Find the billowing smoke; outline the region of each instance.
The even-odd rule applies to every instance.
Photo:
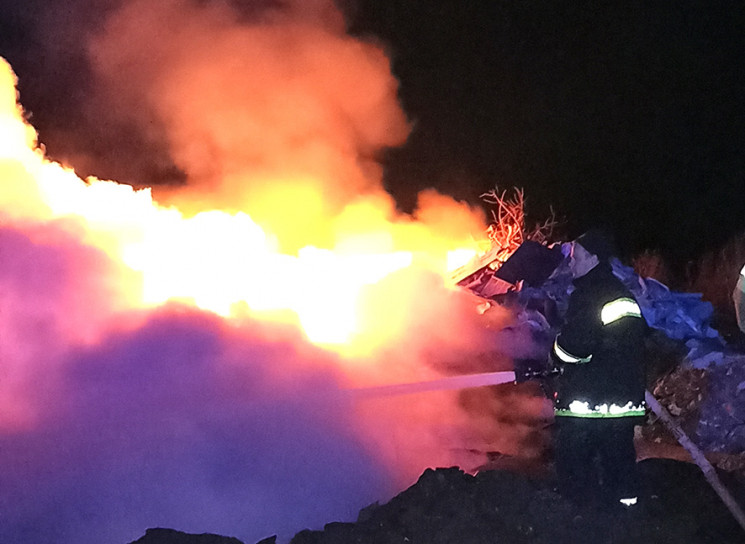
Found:
[[[68,543],[131,542],[152,526],[228,534],[250,543],[278,531],[283,536],[333,520],[352,520],[359,509],[403,489],[427,466],[475,466],[484,459],[472,450],[515,451],[532,429],[499,426],[492,414],[520,410],[521,397],[500,400],[491,389],[481,401],[449,391],[382,399],[358,398],[350,389],[511,367],[467,294],[446,287],[433,255],[464,242],[483,228],[483,214],[436,192],[423,192],[416,216],[400,216],[382,186],[376,152],[404,141],[409,127],[395,99],[396,85],[382,47],[345,36],[343,21],[330,2],[259,2],[237,9],[238,3],[175,0],[153,3],[133,0],[113,11],[89,48],[99,92],[90,109],[130,123],[145,140],[166,148],[187,179],[184,186],[154,191],[157,199],[193,213],[216,209],[192,224],[178,209],[159,206],[148,193],[112,182],[79,179],[73,172],[47,160],[16,101],[13,74],[7,65],[0,66],[0,369],[0,542]],[[354,325],[348,345],[317,347],[309,326],[337,322]],[[273,254],[248,217],[222,212],[247,212],[287,249],[316,243],[338,253]],[[214,309],[187,291],[196,282],[227,289],[224,317],[195,307]],[[348,281],[369,275],[376,259],[395,263],[358,285]],[[492,311],[492,329],[507,325],[511,316]],[[363,263],[348,267],[349,254]],[[257,293],[243,291],[251,282]]]
[[[339,214],[342,207],[362,195],[382,195],[380,166],[375,159],[381,148],[403,144],[409,127],[397,100],[397,84],[382,46],[346,36],[343,19],[330,0],[265,3],[246,16],[226,2],[194,2],[190,0],[170,0],[156,3],[133,0],[111,15],[89,50],[106,114],[128,119],[156,141],[167,141],[172,159],[186,175],[186,184],[168,198],[183,208],[198,209],[209,207],[246,211],[262,225],[267,225],[286,245],[300,229],[306,244],[312,235],[325,242],[330,234],[319,229],[319,219]]]
[[[250,542],[277,532],[287,537],[305,526],[319,526],[328,519],[351,518],[361,506],[393,490],[387,471],[362,445],[349,419],[350,404],[334,394],[336,382],[327,357],[294,338],[269,340],[257,324],[228,325],[223,320],[185,308],[168,308],[137,320],[136,326],[110,331],[91,344],[70,342],[76,335],[64,329],[76,322],[76,305],[65,308],[64,292],[84,296],[76,281],[96,283],[97,270],[76,259],[84,250],[33,243],[18,233],[5,230],[0,236],[2,254],[19,256],[19,267],[3,267],[2,291],[28,300],[3,305],[3,418],[0,424],[0,500],[3,506],[2,542],[128,542],[140,536],[146,527],[163,526],[236,535]],[[30,261],[41,274],[28,274]]]
[[[251,542],[278,532],[286,537],[305,527],[318,527],[331,520],[353,520],[360,508],[377,500],[385,500],[409,483],[426,467],[477,462],[463,454],[474,443],[478,430],[450,392],[358,402],[339,386],[397,382],[437,375],[427,364],[459,362],[468,353],[464,325],[453,312],[466,312],[465,306],[448,300],[432,277],[426,298],[418,299],[415,278],[391,279],[406,283],[412,297],[400,305],[387,302],[398,337],[391,338],[387,349],[372,359],[345,362],[309,344],[297,329],[248,319],[230,321],[184,306],[168,306],[156,311],[115,312],[117,272],[104,256],[48,226],[31,231],[8,228],[0,230],[2,309],[2,416],[0,423],[0,500],[3,506],[2,542],[68,543],[127,542],[141,535],[146,527],[164,526],[192,532],[217,532]],[[448,312],[449,326],[442,327],[443,312]],[[436,336],[449,330],[450,339]],[[385,284],[374,289],[386,293]]]

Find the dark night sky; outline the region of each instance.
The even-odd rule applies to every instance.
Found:
[[[416,2],[371,1],[361,10],[359,27],[383,37],[394,48],[394,68],[402,82],[401,95],[406,111],[419,123],[407,147],[391,153],[387,180],[395,195],[405,179],[419,185],[433,184],[458,197],[467,198],[475,187],[521,185],[539,217],[551,203],[575,231],[606,222],[628,252],[655,247],[682,258],[716,245],[734,233],[745,230],[745,176],[742,147],[745,137],[745,63],[745,3],[680,0],[673,2]]]
[[[411,208],[417,190],[432,186],[459,199],[478,202],[479,194],[493,187],[524,187],[533,219],[543,219],[550,205],[566,220],[570,236],[592,226],[610,226],[627,255],[649,247],[683,260],[717,247],[734,234],[745,231],[745,104],[745,4],[741,1],[687,0],[656,2],[430,0],[426,1],[358,0],[347,9],[352,33],[377,36],[390,48],[394,72],[401,82],[400,99],[415,127],[406,146],[385,154],[386,186],[404,210]],[[32,0],[22,3],[0,0],[0,54],[9,60],[20,77],[21,98],[51,155],[65,156],[67,143],[48,138],[58,127],[76,124],[79,106],[86,100],[86,69],[82,45],[87,34],[116,2]],[[108,148],[105,136],[90,144],[109,170],[93,174],[126,180],[115,168],[143,151],[134,137],[126,148]],[[174,175],[153,158],[152,180]]]

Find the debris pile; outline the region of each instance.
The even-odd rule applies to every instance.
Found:
[[[731,358],[725,363],[712,366],[706,370],[708,381],[707,393],[701,406],[696,433],[700,446],[708,451],[727,453],[740,453],[745,451],[745,357],[738,358]]]
[[[649,488],[648,497],[637,511],[603,510],[593,505],[581,506],[570,503],[554,492],[550,481],[507,472],[489,471],[472,476],[454,468],[424,471],[417,483],[382,506],[374,505],[362,511],[357,523],[331,523],[322,531],[303,531],[292,539],[291,544],[338,544],[350,542],[382,544],[408,542],[513,543],[638,542],[652,543],[673,542],[702,543],[706,542],[731,543],[742,541],[742,532],[707,484],[695,466],[668,460],[648,460],[639,464]]]
[[[653,392],[672,413],[683,420],[684,426],[701,448],[707,451],[735,454],[745,453],[745,355],[727,344],[717,330],[712,327],[713,306],[696,293],[675,292],[655,279],[641,277],[615,258],[612,263],[614,273],[634,295],[649,326],[663,335],[679,349],[681,355],[674,371],[654,376]],[[544,353],[537,355],[545,361],[548,357],[549,341],[557,334],[572,288],[572,280],[567,261],[571,243],[547,245],[528,240],[524,242],[503,262],[490,259],[499,252],[494,250],[476,259],[453,278],[457,284],[493,304],[508,307],[514,311],[517,321],[513,328],[528,329]]]

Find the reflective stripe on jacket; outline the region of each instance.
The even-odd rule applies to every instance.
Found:
[[[609,325],[624,317],[629,317],[642,318],[641,310],[637,303],[633,298],[627,297],[620,297],[604,304],[600,312],[600,319],[603,325]],[[554,353],[558,359],[565,363],[576,364],[581,364],[590,362],[592,358],[592,354],[582,357],[574,355],[565,349],[560,344],[560,334],[555,340],[553,348]]]
[[[644,396],[645,384],[644,361],[644,339],[647,328],[639,306],[628,290],[613,274],[610,268],[597,267],[584,276],[575,280],[575,289],[570,296],[564,324],[553,345],[552,355],[564,370],[556,382],[555,416],[601,418],[639,416],[645,413]]]

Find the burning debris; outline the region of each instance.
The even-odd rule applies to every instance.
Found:
[[[383,188],[381,168],[370,157],[405,140],[410,126],[396,100],[397,84],[382,46],[346,36],[342,19],[331,2],[266,2],[266,11],[241,17],[230,2],[133,1],[111,9],[99,35],[88,45],[98,97],[89,110],[109,127],[125,122],[141,128],[144,140],[167,153],[184,178],[181,186],[144,188],[77,175],[73,169],[48,158],[19,103],[12,68],[0,61],[0,252],[5,260],[0,275],[0,373],[0,504],[5,505],[0,540],[10,542],[90,543],[128,539],[150,525],[235,534],[247,540],[270,531],[292,532],[330,518],[348,518],[373,499],[394,494],[429,466],[479,466],[490,451],[540,453],[535,427],[545,420],[529,386],[510,387],[506,394],[438,391],[414,399],[353,398],[346,392],[396,383],[429,382],[461,374],[511,372],[513,358],[540,358],[561,313],[567,288],[559,246],[548,246],[553,220],[526,231],[522,190],[513,197],[496,190],[483,196],[496,208],[489,228],[482,210],[429,190],[421,193],[413,215],[400,214]],[[681,341],[716,340],[708,328],[686,316]],[[487,231],[492,250],[465,266],[463,256],[478,253],[477,235]],[[649,296],[650,306],[681,302],[669,294]],[[474,312],[474,294],[490,306],[483,316]],[[447,276],[465,290],[445,286]],[[517,265],[523,258],[541,265]]]
[[[0,61],[0,271],[0,503],[5,505],[0,541],[70,543],[130,540],[150,525],[233,534],[248,540],[271,529],[288,534],[330,518],[348,518],[375,498],[392,495],[419,475],[424,466],[475,464],[467,445],[481,434],[499,435],[501,447],[518,442],[523,431],[499,434],[493,422],[472,420],[452,391],[441,391],[416,399],[353,399],[342,390],[441,378],[458,369],[510,370],[507,357],[491,356],[493,337],[480,327],[471,296],[444,285],[450,253],[474,249],[474,234],[485,230],[483,211],[431,191],[422,192],[415,215],[401,215],[381,186],[379,171],[365,167],[377,146],[393,142],[374,138],[362,142],[360,162],[355,161],[357,123],[374,132],[365,115],[331,140],[364,183],[345,188],[331,207],[323,204],[332,187],[349,179],[335,171],[313,173],[330,177],[318,186],[301,179],[248,179],[273,196],[275,217],[294,214],[285,198],[291,185],[313,221],[292,227],[289,240],[235,207],[184,210],[155,198],[151,189],[78,176],[74,170],[48,158],[18,101],[15,76],[7,63]],[[181,29],[197,28],[202,14],[220,31],[220,38],[248,42],[257,25],[236,23],[224,4],[172,1],[152,9],[113,10],[113,26],[148,31],[177,19]],[[376,74],[384,78],[375,96],[386,104],[393,86],[382,49],[343,38],[341,29],[302,29],[343,46],[342,60],[367,59],[373,88]],[[160,90],[181,91],[168,83],[192,75],[184,58],[162,74]],[[234,116],[215,113],[204,100],[204,120],[212,136],[225,137],[218,121],[233,122]],[[220,201],[207,184],[184,187],[184,201]],[[177,12],[140,29],[131,18],[163,9]],[[195,108],[178,117],[176,140],[203,141],[184,137]],[[209,63],[208,31],[203,31],[204,68],[216,75],[217,66]],[[299,243],[303,235],[322,244]],[[394,102],[394,125],[402,117]],[[321,159],[319,168],[339,163]],[[323,135],[332,127],[321,120]]]
[[[550,217],[543,222],[535,225],[529,230],[526,222],[524,189],[520,188],[513,188],[511,194],[506,190],[495,188],[480,196],[490,206],[492,220],[487,229],[487,235],[493,247],[500,248],[500,262],[503,262],[525,242],[529,240],[542,244],[550,244],[554,239],[555,229],[559,224],[552,210]]]
[[[512,193],[496,188],[480,196],[490,206],[492,219],[486,231],[489,246],[488,250],[477,255],[450,273],[450,279],[453,283],[466,288],[485,298],[512,290],[520,281],[527,280],[529,284],[542,282],[558,264],[558,259],[552,264],[539,258],[519,257],[511,262],[530,263],[519,271],[515,270],[511,275],[509,264],[505,270],[504,266],[516,251],[527,252],[543,252],[541,248],[553,241],[554,230],[558,223],[553,215],[543,223],[535,225],[529,231],[526,221],[524,191],[520,188],[513,188]],[[522,278],[514,276],[522,274]]]

